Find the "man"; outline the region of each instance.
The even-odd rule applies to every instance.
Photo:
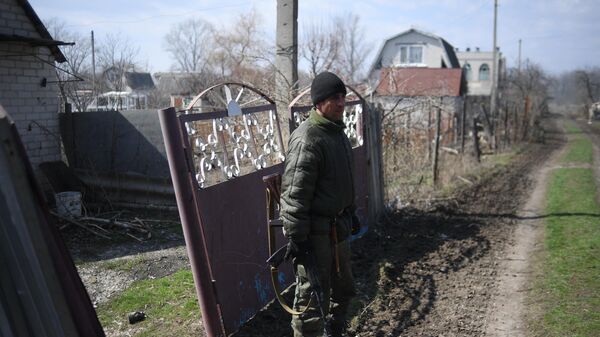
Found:
[[[310,301],[311,291],[306,269],[307,263],[315,262],[324,299],[323,311],[331,317],[329,321],[333,336],[342,336],[346,327],[346,313],[351,299],[356,293],[350,265],[350,247],[348,239],[352,231],[358,231],[358,222],[355,215],[352,147],[344,132],[343,116],[346,91],[344,83],[333,73],[325,72],[316,76],[311,85],[311,98],[314,106],[308,119],[293,132],[290,137],[282,181],[281,212],[285,234],[289,241],[286,257],[293,256],[297,282],[294,304],[294,309],[301,312],[310,302],[310,306],[302,315],[292,316],[292,326],[295,337],[323,336],[324,323],[315,299]]]

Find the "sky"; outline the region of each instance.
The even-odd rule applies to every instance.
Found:
[[[109,33],[119,33],[140,48],[139,59],[151,72],[169,71],[173,62],[169,53],[165,50],[163,40],[172,25],[190,18],[199,17],[223,29],[237,17],[255,9],[261,16],[261,29],[266,39],[274,42],[276,23],[276,0],[203,0],[199,1],[177,0],[164,1],[150,0],[29,0],[32,6],[43,21],[56,17],[65,22],[67,29],[89,35],[93,29],[96,39],[101,39]],[[600,66],[600,0],[498,0],[498,14],[497,43],[509,66],[517,66],[519,43],[522,39],[521,60],[527,59],[542,66],[551,75],[581,68]],[[410,28],[415,28],[438,35],[460,50],[479,48],[486,51],[492,51],[494,0],[364,0],[360,1],[338,0],[299,0],[299,37],[307,24],[320,21],[326,22],[335,16],[347,13],[359,15],[366,42],[372,51],[367,59],[367,67],[371,65],[377,51],[385,40]]]

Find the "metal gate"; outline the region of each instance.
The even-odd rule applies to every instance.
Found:
[[[274,101],[258,90],[242,83],[228,82],[211,87],[201,93],[182,112],[171,108],[159,111],[159,115],[172,178],[205,329],[208,336],[225,336],[234,332],[275,296],[271,285],[270,271],[266,263],[269,253],[268,240],[266,192],[262,177],[283,171],[284,149],[279,120]],[[346,113],[349,134],[354,146],[356,169],[356,194],[360,217],[366,222],[367,188],[365,150],[362,126],[364,102],[351,88]],[[310,106],[298,106],[306,91],[290,105],[290,126],[302,121],[302,113],[309,110]],[[284,287],[294,282],[291,266],[280,270],[278,280]],[[279,233],[279,242],[284,242],[283,234]]]

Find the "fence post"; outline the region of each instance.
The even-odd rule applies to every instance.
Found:
[[[221,337],[225,336],[214,286],[210,262],[208,258],[204,235],[199,218],[198,207],[188,207],[197,203],[197,193],[192,185],[193,178],[188,171],[186,155],[180,144],[184,136],[181,132],[175,109],[171,107],[158,111],[166,151],[169,159],[169,166],[174,189],[176,194],[179,213],[182,224],[187,251],[190,262],[205,331],[208,337]]]
[[[465,153],[464,152],[465,145],[466,119],[467,99],[465,95],[463,98],[462,118],[461,119],[461,154]]]
[[[432,167],[433,173],[433,185],[437,187],[438,181],[438,171],[439,149],[440,136],[441,116],[441,99],[440,101],[440,106],[437,107],[436,116],[436,122],[435,139],[434,137],[435,142],[433,156],[433,163]]]
[[[478,163],[480,162],[480,156],[479,141],[479,137],[477,127],[477,118],[473,116],[473,121],[472,125],[473,129],[473,147],[474,155]]]
[[[64,103],[64,117],[62,130],[62,134],[63,144],[68,163],[70,167],[78,167],[77,158],[76,144],[75,137],[75,126],[74,117],[72,111],[72,105],[69,103]]]
[[[432,125],[431,116],[431,110],[432,106],[430,102],[427,103],[429,103],[427,107],[428,111],[427,131],[427,149],[428,147],[427,159],[430,160],[432,159],[431,138],[431,123]]]
[[[364,105],[367,109],[366,141],[367,139],[367,166],[369,170],[368,177],[369,181],[368,186],[369,197],[368,201],[369,223],[375,223],[383,211],[384,202],[383,185],[383,169],[381,137],[381,111],[368,103]]]

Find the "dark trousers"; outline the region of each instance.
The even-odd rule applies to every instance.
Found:
[[[334,336],[339,336],[345,331],[347,311],[351,300],[356,294],[350,263],[350,242],[346,240],[337,244],[337,250],[339,258],[339,274],[336,270],[336,264],[331,240],[328,235],[317,235],[310,238],[318,270],[320,283],[323,289],[325,300],[323,304],[326,313],[330,314],[332,331]],[[296,287],[294,305],[294,310],[303,310],[310,303],[308,310],[302,314],[292,318],[292,328],[294,332],[294,337],[317,337],[323,335],[323,322],[314,297],[310,301],[311,295],[310,287],[304,264],[296,263]]]

